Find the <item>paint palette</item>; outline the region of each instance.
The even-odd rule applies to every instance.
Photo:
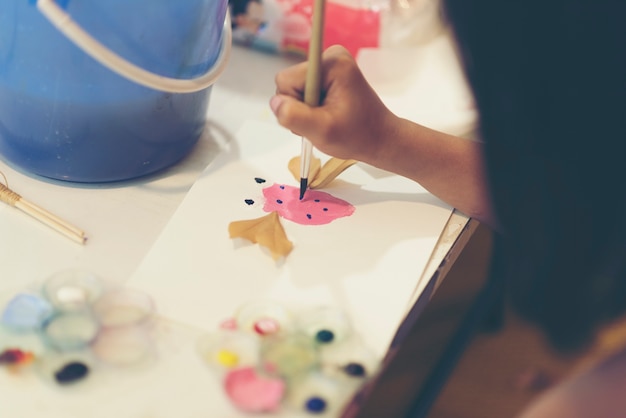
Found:
[[[323,306],[297,311],[289,310],[281,304],[268,300],[260,300],[248,303],[236,310],[234,318],[225,322],[226,328],[202,336],[198,341],[197,347],[199,355],[222,384],[224,392],[232,404],[242,411],[256,413],[286,411],[301,416],[336,416],[366,380],[377,372],[378,362],[353,329],[347,316],[340,308]]]
[[[155,308],[151,298],[143,292],[107,284],[92,272],[79,270],[64,270],[47,278],[41,286],[34,286],[0,298],[0,366],[5,366],[14,371],[28,370],[32,365],[44,379],[62,385],[66,385],[84,380],[99,366],[108,365],[120,366],[140,363],[150,357],[152,345],[149,336],[150,324]]]

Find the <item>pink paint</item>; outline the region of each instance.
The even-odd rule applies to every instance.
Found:
[[[247,412],[271,412],[278,409],[285,392],[285,383],[280,379],[260,376],[253,367],[247,367],[234,370],[227,374],[224,381],[224,387],[227,394],[234,405],[240,409]]]
[[[299,188],[292,186],[275,184],[262,190],[265,197],[264,211],[269,212],[277,211],[280,216],[299,224],[306,225],[316,225],[327,224],[339,218],[352,215],[356,208],[349,203],[324,192],[316,190],[308,190],[302,200],[299,199]]]
[[[228,318],[224,320],[219,324],[219,328],[225,330],[237,330],[238,326],[237,322],[235,318]]]
[[[267,335],[274,334],[280,331],[280,324],[275,320],[271,318],[262,318],[255,322],[253,328],[256,333],[263,336]]]

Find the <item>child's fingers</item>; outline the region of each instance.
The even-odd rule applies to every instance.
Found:
[[[298,135],[309,137],[314,134],[315,124],[313,119],[312,108],[304,103],[288,95],[282,94],[277,94],[270,101],[270,106],[277,119],[279,124],[289,129]]]
[[[301,63],[282,70],[275,75],[276,93],[279,94],[288,95],[302,100],[305,86],[306,72],[307,67],[306,63]]]

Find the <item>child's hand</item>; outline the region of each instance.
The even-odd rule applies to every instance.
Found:
[[[406,177],[418,182],[429,191],[467,215],[496,226],[485,181],[482,145],[477,141],[470,141],[440,132],[396,116],[387,108],[367,82],[351,55],[342,47],[334,46],[327,49],[322,56],[322,89],[320,107],[310,107],[303,102],[307,65],[303,63],[283,70],[276,76],[277,94],[270,100],[270,105],[281,125],[310,140],[316,148],[327,154],[344,160],[353,159]]]
[[[354,60],[347,50],[339,46],[332,46],[322,54],[322,84],[321,102],[319,107],[310,107],[303,102],[307,63],[303,63],[287,68],[276,75],[277,94],[270,101],[271,107],[281,125],[310,140],[316,148],[329,155],[344,159],[354,159],[374,164],[379,149],[384,146],[383,142],[389,138],[397,119],[385,106],[367,82]]]

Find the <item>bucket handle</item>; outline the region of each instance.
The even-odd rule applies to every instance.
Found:
[[[227,12],[222,35],[222,46],[216,61],[209,71],[194,79],[179,79],[162,76],[148,71],[129,62],[109,49],[94,38],[72,19],[69,14],[56,4],[54,0],[37,0],[36,5],[42,14],[63,34],[86,53],[112,71],[140,85],[169,93],[191,93],[205,89],[215,83],[225,68],[231,53],[232,33],[229,14]]]

